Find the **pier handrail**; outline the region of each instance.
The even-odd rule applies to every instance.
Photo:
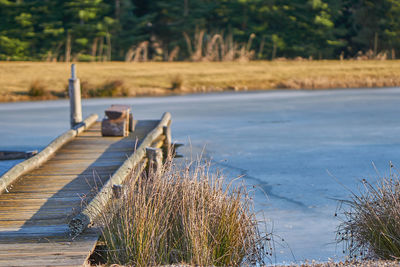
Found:
[[[164,127],[169,127],[171,120],[171,114],[167,112],[163,114],[161,119],[157,125],[146,137],[139,145],[132,155],[127,159],[103,186],[102,188],[83,210],[70,221],[69,226],[72,235],[75,236],[81,233],[85,228],[93,223],[95,219],[113,196],[113,185],[122,184],[124,181],[146,156],[146,147],[150,146],[165,132]]]
[[[71,129],[62,134],[51,142],[49,145],[40,152],[34,156],[16,165],[9,170],[0,177],[0,194],[4,193],[11,184],[15,182],[18,178],[36,168],[37,168],[45,162],[57,151],[64,145],[74,139],[78,135],[85,130],[92,126],[94,122],[98,119],[98,114],[90,114],[83,122]]]

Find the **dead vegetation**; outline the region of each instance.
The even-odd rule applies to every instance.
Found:
[[[253,207],[251,196],[243,184],[226,183],[220,173],[211,173],[208,164],[200,161],[196,163],[188,163],[184,166],[177,166],[168,159],[161,171],[155,171],[150,167],[150,173],[141,175],[133,173],[131,178],[123,187],[122,197],[112,201],[105,212],[100,213],[99,223],[102,227],[102,236],[104,241],[103,254],[108,264],[122,264],[134,266],[154,266],[174,264],[187,264],[199,266],[231,266],[263,264],[271,253],[270,234],[261,234]]]
[[[294,61],[284,60],[278,61],[221,62],[143,62],[139,64],[133,64],[122,62],[78,63],[78,76],[81,81],[82,90],[86,97],[107,96],[154,96],[167,95],[173,93],[191,93],[236,90],[305,89],[354,88],[393,87],[400,86],[400,71],[398,67],[399,61],[393,60],[351,60],[336,61],[298,60]],[[0,101],[12,101],[46,99],[52,99],[66,96],[65,90],[69,75],[69,63],[28,62],[0,62]],[[107,87],[102,85],[117,80],[122,82],[124,90],[89,90],[94,88]],[[50,91],[50,95],[39,97],[27,95],[31,87],[37,88],[43,86]],[[171,90],[181,84],[174,78],[181,76],[184,80],[184,84],[180,90]],[[37,85],[31,86],[32,81],[38,80],[38,77],[46,77]],[[219,37],[214,37],[214,47],[219,41]],[[212,58],[217,54],[207,55]]]
[[[364,179],[362,181],[362,186],[359,193],[352,192],[351,200],[343,201],[342,213],[343,221],[338,228],[337,235],[338,242],[343,243],[345,252],[352,258],[382,259],[385,260],[400,260],[400,178],[397,172],[394,171],[394,168],[391,163],[390,174],[386,177],[381,178],[375,183],[371,183]]]

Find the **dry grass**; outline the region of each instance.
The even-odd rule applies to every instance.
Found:
[[[77,69],[79,78],[93,84],[101,84],[107,81],[120,80],[124,82],[125,87],[129,89],[127,93],[130,96],[159,95],[171,94],[171,78],[179,74],[185,82],[183,93],[231,90],[236,87],[240,90],[263,90],[280,88],[303,89],[348,88],[400,86],[400,61],[368,61],[271,61],[231,62],[153,62],[133,63],[117,62],[77,63]],[[18,92],[27,92],[32,81],[42,79],[49,91],[63,92],[69,77],[69,63],[23,62],[0,62],[0,100],[5,101],[19,100],[23,96],[14,94]]]
[[[365,180],[362,181],[363,186],[359,193],[352,193],[352,197],[350,201],[344,201],[345,207],[343,214],[344,219],[338,229],[338,241],[344,243],[344,248],[350,257],[375,258],[389,260],[400,260],[400,177],[391,171],[390,176],[380,179],[376,184],[372,184]]]
[[[102,213],[100,220],[102,227],[103,238],[106,246],[106,256],[108,264],[123,264],[137,266],[153,266],[184,263],[192,265],[205,266],[222,266],[263,264],[267,256],[269,235],[263,235],[259,232],[257,220],[252,207],[252,202],[245,187],[241,185],[226,184],[219,174],[210,174],[208,165],[199,163],[180,168],[168,161],[160,172],[152,172],[147,176],[132,175],[132,179],[124,186],[122,198],[113,200],[107,211]]]
[[[117,80],[107,80],[101,84],[96,85],[92,84],[85,80],[81,81],[81,93],[83,98],[107,97],[121,97],[128,96],[129,94],[128,90],[125,86],[124,82],[125,81],[116,79]],[[66,87],[66,91],[68,91],[68,87]]]
[[[289,265],[287,266],[312,267],[397,267],[399,266],[399,262],[393,261],[347,261],[345,262],[330,262],[322,263],[312,262],[303,264],[293,265]]]

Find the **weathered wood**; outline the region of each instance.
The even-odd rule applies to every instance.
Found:
[[[82,123],[82,116],[81,97],[80,80],[76,77],[76,73],[75,64],[71,64],[71,77],[69,80],[69,85],[68,90],[69,88],[70,106],[70,120],[71,128],[72,128]]]
[[[121,198],[123,190],[123,186],[121,185],[113,185],[112,188],[113,193],[113,197],[117,199]]]
[[[163,153],[164,161],[171,157],[172,150],[171,146],[172,144],[171,127],[171,123],[167,124],[169,125],[163,127],[163,134],[165,137],[165,139],[163,143],[162,148]]]
[[[133,118],[130,112],[130,107],[125,105],[113,105],[104,111],[106,116],[102,121],[102,136],[128,136],[129,132],[133,129]]]
[[[22,175],[8,187],[8,193],[0,194],[0,266],[16,265],[43,266],[75,266],[82,265],[87,259],[94,247],[98,238],[98,233],[90,228],[74,239],[70,239],[71,224],[70,219],[88,212],[88,207],[97,207],[101,212],[101,206],[95,204],[100,194],[112,197],[112,185],[120,185],[136,165],[141,172],[146,164],[145,147],[165,138],[162,134],[162,128],[170,119],[170,114],[165,114],[161,121],[138,121],[136,131],[126,138],[116,137],[105,138],[101,137],[100,123],[95,123],[89,128],[82,132],[81,128],[75,128],[75,137],[71,142],[65,143],[42,164],[38,167]],[[135,150],[137,143],[139,147]]]
[[[71,266],[83,265],[97,241],[98,233],[91,237],[89,229],[73,240],[69,238],[69,221],[85,207],[112,175],[134,152],[136,140],[142,141],[156,125],[152,122],[140,121],[138,129],[127,138],[102,138],[100,131],[100,122],[93,124],[89,130],[82,133],[67,144],[63,146],[48,160],[42,165],[26,174],[10,185],[8,193],[0,194],[0,257],[0,266],[9,266],[12,259],[12,265],[46,266],[50,265]],[[125,150],[125,152],[115,152],[114,147]],[[30,249],[31,245],[37,248]],[[76,151],[71,153],[71,148]],[[64,246],[59,246],[60,241]],[[35,258],[31,262],[30,258]]]
[[[171,119],[171,114],[167,112],[163,114],[161,121],[157,125],[145,138],[136,150],[112,176],[102,188],[101,190],[79,214],[72,219],[69,225],[71,233],[74,235],[78,235],[89,225],[93,223],[95,219],[112,197],[113,196],[112,189],[112,185],[117,184],[122,184],[123,182],[141,161],[146,155],[146,147],[149,147],[155,139],[162,135],[164,126],[168,125]]]
[[[17,237],[15,236],[0,235],[0,266],[83,266],[87,261],[89,256],[94,250],[99,234],[95,229],[84,232],[86,234],[78,237],[73,240],[64,236],[50,236],[41,238],[39,237],[28,239],[26,239],[23,234]]]
[[[0,151],[0,160],[11,160],[22,159],[26,159],[31,157],[37,154],[38,151],[36,150],[34,151],[23,152],[17,151]]]
[[[156,148],[162,148],[164,144],[165,138],[165,136],[164,135],[160,135],[159,137],[155,139],[151,145],[151,147]]]
[[[164,145],[168,150],[170,147],[172,142],[171,129],[170,125],[166,126],[164,126],[163,129],[163,133],[165,137],[165,140]]]
[[[96,114],[92,114],[86,119],[84,121],[80,126],[75,129],[70,130],[58,137],[53,141],[44,149],[39,153],[33,157],[16,165],[0,177],[0,194],[7,190],[7,187],[15,181],[21,176],[38,167],[49,159],[58,150],[64,145],[69,142],[76,137],[79,132],[91,126],[95,122],[98,117]]]
[[[112,105],[112,106],[106,109],[105,111],[105,115],[111,120],[119,119],[123,118],[127,118],[130,112],[130,107],[126,105]]]
[[[129,131],[132,132],[135,130],[135,126],[136,122],[133,118],[133,114],[131,112],[129,115]]]
[[[129,131],[129,122],[130,121],[125,118],[113,119],[115,120],[104,118],[102,121],[102,135],[105,136],[127,136]]]
[[[160,148],[146,147],[146,155],[148,159],[148,170],[147,168],[148,176],[152,175],[150,174],[152,173],[158,173],[160,172],[162,167],[163,157],[162,151]]]

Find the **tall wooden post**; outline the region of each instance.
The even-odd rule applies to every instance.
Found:
[[[146,157],[148,158],[148,162],[147,171],[148,175],[150,175],[150,173],[156,174],[156,175],[160,174],[162,166],[162,162],[163,158],[162,150],[158,148],[148,147],[146,147]]]
[[[82,117],[81,96],[80,81],[76,76],[76,71],[75,64],[71,64],[71,77],[69,80],[69,86],[70,108],[70,118],[71,128],[72,128],[81,123],[82,123]]]
[[[170,158],[171,154],[171,147],[172,143],[171,130],[170,124],[167,125],[169,126],[164,126],[163,129],[163,134],[165,137],[165,139],[162,148],[164,161]]]

